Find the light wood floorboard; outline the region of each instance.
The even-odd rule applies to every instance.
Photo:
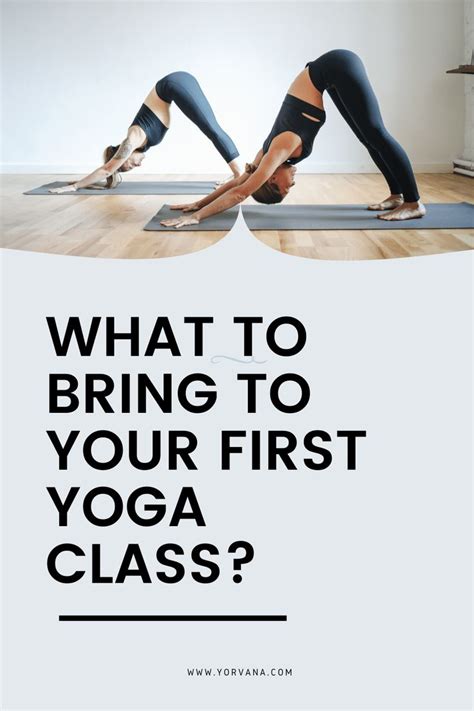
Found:
[[[196,196],[80,196],[23,196],[23,191],[51,181],[69,179],[75,176],[39,175],[2,175],[2,246],[11,249],[90,257],[121,258],[157,258],[177,256],[201,250],[213,245],[224,236],[225,232],[145,232],[142,228],[164,203],[193,201]],[[409,230],[361,231],[258,231],[253,234],[266,245],[287,254],[314,259],[345,260],[385,259],[436,254],[474,249],[474,230]],[[320,203],[367,203],[382,200],[387,192],[382,176],[374,174],[349,174],[345,175],[297,175],[297,184],[285,202],[289,204]],[[444,202],[473,201],[474,183],[470,178],[452,174],[424,174],[416,176],[424,202]],[[163,175],[157,176],[127,175],[125,180],[203,180],[219,176]]]

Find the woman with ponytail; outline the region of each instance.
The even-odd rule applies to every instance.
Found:
[[[104,150],[104,164],[85,177],[66,186],[52,189],[53,193],[73,192],[78,189],[87,187],[105,179],[105,188],[113,188],[121,181],[121,174],[141,165],[147,150],[151,147],[159,144],[163,139],[170,125],[170,105],[174,101],[181,110],[211,141],[217,150],[224,159],[235,177],[240,175],[238,160],[239,152],[231,139],[220,126],[208,101],[195,77],[186,72],[178,71],[161,78],[149,93],[129,128],[126,137],[120,145],[110,145]]]
[[[270,133],[252,164],[248,165],[245,174],[229,182],[203,199],[190,205],[177,205],[172,208],[195,214],[162,221],[165,226],[177,228],[198,223],[206,218],[235,206],[251,195],[256,201],[268,204],[281,202],[294,184],[295,165],[311,154],[315,138],[325,121],[323,94],[326,90],[340,113],[355,135],[367,149],[371,157],[386,179],[390,195],[384,200],[367,208],[380,211],[377,217],[386,220],[404,220],[422,217],[427,212],[420,199],[414,174],[408,156],[402,147],[385,128],[377,100],[361,59],[350,50],[332,50],[306,65],[291,84]]]

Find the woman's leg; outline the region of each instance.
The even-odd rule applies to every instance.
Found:
[[[339,112],[356,136],[367,149],[374,162],[385,178],[390,190],[390,194],[389,198],[379,203],[369,206],[369,209],[378,210],[391,209],[403,203],[401,186],[377,150],[368,143],[359,129],[346,109],[339,96],[335,87],[328,87],[327,91]]]
[[[208,101],[195,77],[188,73],[179,71],[169,74],[157,83],[156,88],[158,95],[170,104],[173,100],[180,109],[212,142],[225,161],[230,164],[239,156],[239,152],[229,135],[221,128]],[[231,166],[232,170],[236,166]]]
[[[367,144],[380,156],[381,161],[388,166],[397,187],[404,196],[404,203],[391,212],[380,216],[383,219],[407,219],[424,215],[426,211],[419,201],[419,195],[415,177],[407,154],[401,146],[390,134],[385,127],[383,121],[377,99],[368,78],[363,64],[359,57],[353,53],[344,51],[331,69],[332,80],[331,84],[336,90],[341,103]]]

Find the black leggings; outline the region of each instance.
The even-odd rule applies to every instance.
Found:
[[[414,202],[420,199],[411,163],[404,149],[391,135],[384,126],[378,102],[361,59],[354,53],[348,50],[332,50],[308,64],[310,77],[317,90],[321,92],[327,90],[338,110],[357,137],[366,147],[375,163],[385,177],[392,194],[403,194],[405,202]]]
[[[237,157],[239,153],[231,138],[220,126],[208,101],[195,77],[187,72],[179,71],[170,74],[159,80],[156,85],[156,90],[159,97],[168,103],[175,102],[180,109],[212,142],[222,157],[228,163]]]

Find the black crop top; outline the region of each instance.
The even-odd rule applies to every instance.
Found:
[[[158,144],[162,141],[168,129],[150,108],[147,105],[143,104],[142,105],[133,121],[131,125],[136,125],[142,128],[146,135],[147,141],[141,150],[145,152],[149,148]]]
[[[314,140],[318,132],[325,121],[325,111],[292,95],[287,94],[285,98],[269,135],[263,145],[263,154],[267,153],[271,143],[275,137],[286,131],[292,132],[298,135],[302,141],[302,151],[300,156],[288,159],[286,162],[292,164],[296,164],[311,154]],[[302,114],[307,114],[317,119],[316,121],[306,117]]]

